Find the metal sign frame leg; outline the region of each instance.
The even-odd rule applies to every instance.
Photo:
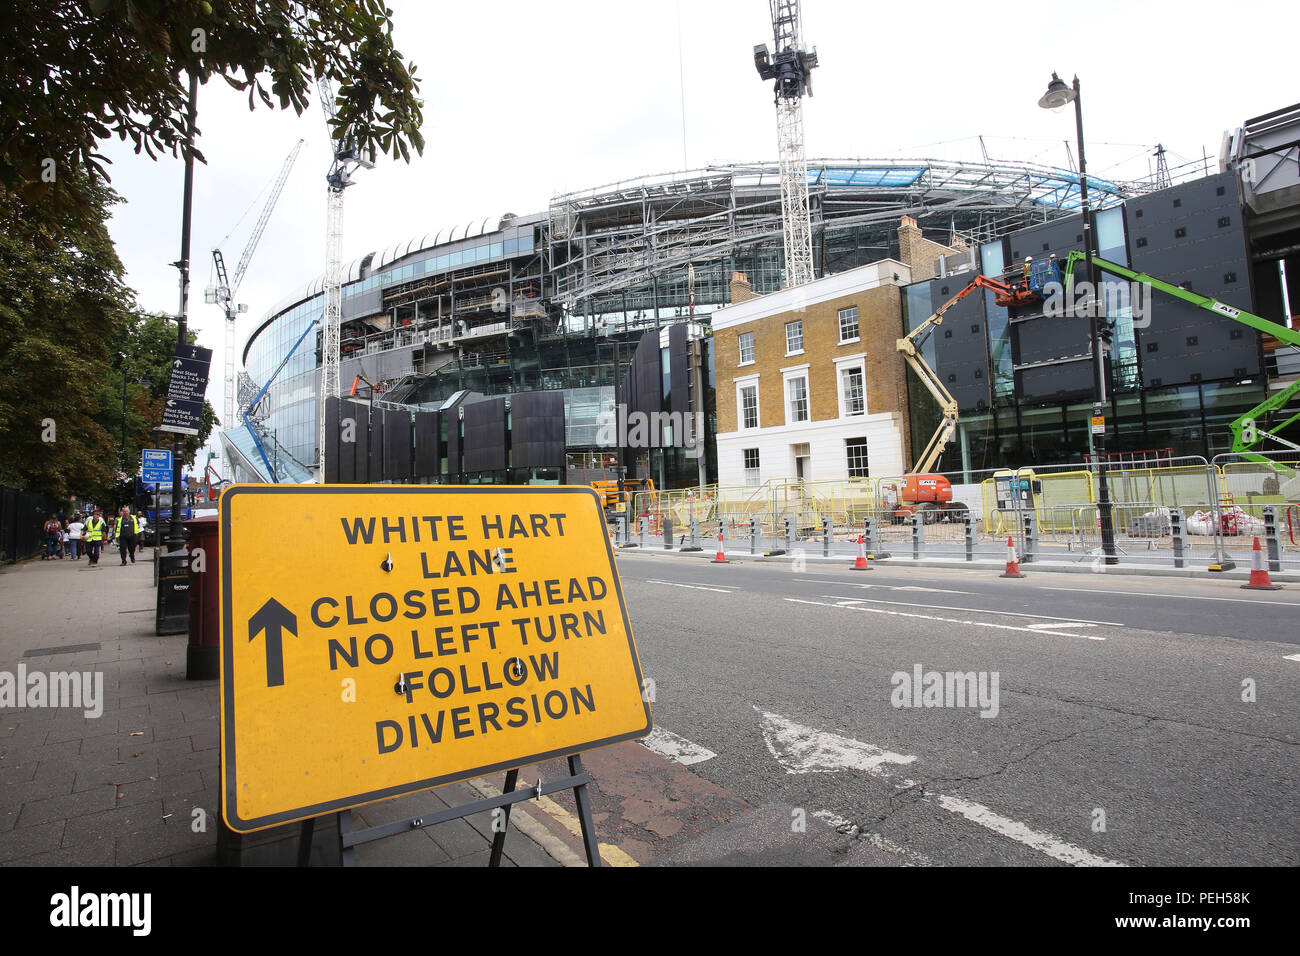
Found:
[[[311,818],[300,823],[300,834],[298,848],[297,867],[309,867],[314,832],[317,818]]]
[[[494,833],[488,866],[498,867],[502,858],[511,809],[514,804],[564,790],[573,790],[588,864],[593,867],[603,866],[587,786],[592,779],[583,766],[580,753],[567,757],[569,776],[518,791],[519,768],[507,771],[502,794],[454,807],[441,808],[433,813],[359,830],[355,829],[352,811],[348,808],[338,812],[338,843],[341,867],[356,867],[356,846],[378,840],[414,829],[426,827],[498,808],[504,808],[504,827]],[[309,867],[316,817],[300,823],[297,866]]]
[[[494,833],[490,858],[488,866],[492,868],[499,867],[504,848],[506,836],[509,826],[512,804],[507,804],[503,809],[504,813],[502,828]],[[519,774],[518,767],[507,772],[503,787],[503,793],[513,793],[516,788]]]
[[[354,833],[352,812],[349,808],[338,812],[338,823],[337,827],[340,851],[340,865],[345,868],[356,868],[355,846],[349,842],[348,838]]]
[[[580,754],[575,754],[567,758],[570,778],[582,778],[584,781],[573,788],[579,817],[588,864],[591,867],[601,867],[603,863],[600,856],[594,825],[589,794],[586,789],[587,783],[590,779],[583,767]]]

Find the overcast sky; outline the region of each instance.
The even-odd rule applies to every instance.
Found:
[[[449,226],[544,210],[553,195],[630,178],[714,164],[777,159],[772,89],[754,71],[752,46],[773,41],[765,0],[553,0],[547,4],[520,0],[391,0],[396,46],[417,68],[424,105],[426,152],[408,165],[386,159],[359,174],[346,196],[344,260]],[[890,3],[802,0],[804,40],[820,55],[812,99],[805,99],[805,136],[809,158],[927,157],[980,159],[979,134],[993,158],[1066,166],[1075,138],[1073,110],[1047,112],[1035,106],[1053,72],[1081,78],[1089,171],[1097,176],[1146,176],[1151,146],[1163,142],[1174,163],[1209,156],[1213,168],[1223,131],[1300,99],[1294,49],[1300,21],[1295,2],[1099,2],[1002,4],[964,2]],[[249,332],[280,299],[324,271],[325,180],[331,154],[318,103],[302,115],[247,106],[247,98],[215,79],[199,90],[199,143],[208,163],[196,169],[192,246],[190,324],[215,353],[208,398],[221,416],[223,324],[219,309],[202,301],[216,245],[233,272],[272,181],[297,139],[307,139],[237,297],[250,308],[237,325],[237,356]],[[177,273],[183,165],[173,158],[152,162],[116,140],[107,146],[114,186],[125,198],[110,226],[131,285],[146,309],[175,313],[178,305]]]

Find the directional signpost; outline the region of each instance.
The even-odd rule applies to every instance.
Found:
[[[160,430],[189,435],[199,434],[201,413],[208,380],[212,351],[198,346],[177,344],[174,355],[167,396],[164,406],[163,420]]]
[[[243,833],[340,811],[344,846],[379,837],[350,832],[348,808],[504,769],[513,792],[517,767],[570,756],[570,777],[496,798],[498,806],[561,789],[576,789],[584,825],[591,822],[579,752],[647,735],[652,728],[651,713],[598,496],[586,487],[237,485],[224,490],[220,506],[222,761],[223,816],[230,828]]]
[[[173,457],[171,449],[142,449],[142,458],[141,479],[147,483],[168,484],[172,481]]]

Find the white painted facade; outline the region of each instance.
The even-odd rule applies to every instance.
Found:
[[[897,476],[904,472],[900,424],[892,412],[739,431],[717,435],[719,485],[740,486],[752,483],[759,484],[771,479],[788,479],[796,477],[796,446],[807,443],[809,454],[803,477],[807,480],[844,479],[848,477],[847,441],[852,438],[866,438],[871,476]],[[759,454],[759,473],[757,481],[749,482],[744,465],[744,450],[757,449]],[[834,374],[834,367],[829,367],[823,374]],[[772,387],[781,387],[778,380]]]

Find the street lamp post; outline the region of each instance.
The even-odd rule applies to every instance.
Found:
[[[127,393],[126,360],[125,354],[119,353],[121,361],[122,387],[122,405],[121,428],[119,455],[119,467],[121,471],[128,472],[128,467],[125,450],[126,442],[126,409]]]
[[[1089,204],[1079,78],[1075,75],[1072,86],[1067,86],[1054,71],[1047,90],[1037,102],[1044,109],[1057,109],[1073,101],[1075,108],[1083,229],[1085,272],[1090,297],[1087,307],[1090,323],[1091,348],[1095,374],[1094,395],[1094,416],[1104,416],[1107,396],[1103,344],[1099,326],[1104,317],[1098,315],[1101,298],[1097,294],[1097,275],[1093,259],[1094,231]],[[1104,562],[1109,565],[1119,564],[1115,544],[1112,508],[1108,489],[1107,470],[1104,457],[1105,431],[1092,437],[1098,476],[1098,501]]]

